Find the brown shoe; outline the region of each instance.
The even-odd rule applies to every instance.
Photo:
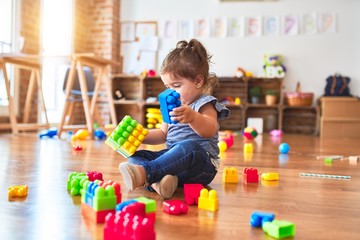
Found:
[[[136,166],[127,162],[123,162],[119,164],[119,170],[123,177],[126,187],[131,191],[132,191],[139,187],[141,179],[140,173]]]
[[[177,190],[178,184],[178,178],[177,176],[167,175],[165,176],[164,176],[160,182],[154,183],[153,189],[154,187],[154,189],[162,198],[167,199],[171,198],[176,190]]]

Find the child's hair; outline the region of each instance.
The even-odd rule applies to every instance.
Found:
[[[175,49],[172,50],[165,58],[163,62],[160,70],[161,74],[170,73],[174,75],[174,77],[181,77],[193,80],[200,74],[204,77],[204,93],[211,94],[214,88],[219,85],[219,81],[217,77],[214,73],[209,73],[209,66],[210,62],[212,56],[208,54],[204,46],[197,39],[192,39],[188,42],[184,40],[178,42]]]

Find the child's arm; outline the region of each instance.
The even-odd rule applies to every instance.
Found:
[[[149,130],[148,134],[145,138],[143,142],[144,144],[148,144],[153,145],[165,143],[167,134],[167,130],[168,126],[167,124],[163,122],[160,129],[153,129]]]
[[[177,121],[184,124],[188,124],[198,135],[205,138],[209,138],[214,136],[218,128],[217,113],[212,103],[208,103],[200,108],[199,113],[190,108],[188,105],[184,104],[179,107],[174,109],[170,114],[172,116],[171,120]]]

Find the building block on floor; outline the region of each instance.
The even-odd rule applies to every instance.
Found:
[[[122,198],[121,189],[120,183],[112,181],[112,180],[103,181],[95,180],[96,183],[100,186],[106,189],[108,186],[112,186],[113,187],[115,192],[114,192],[116,196],[116,202],[117,204],[120,203]]]
[[[112,213],[107,215],[105,220],[104,229],[104,240],[115,240],[119,239],[126,240],[155,240],[156,236],[154,227],[155,223],[154,221],[146,217],[135,214],[119,211],[114,214]]]
[[[28,194],[28,186],[26,185],[21,185],[17,186],[10,186],[8,189],[8,197],[12,198],[15,197],[26,197]]]
[[[189,205],[198,205],[198,199],[200,195],[200,191],[205,187],[201,184],[184,184],[184,198],[185,202]]]
[[[129,115],[126,115],[117,126],[107,139],[105,143],[113,149],[121,154],[126,158],[134,154],[137,149],[144,140],[146,135],[148,134],[148,130],[144,128],[141,124],[137,123],[137,121],[132,119]]]
[[[102,173],[94,171],[89,171],[91,172],[87,172],[88,180],[94,182],[92,181],[98,180],[102,181],[103,180],[103,176]]]
[[[169,214],[174,215],[186,214],[188,211],[188,207],[183,201],[175,199],[176,200],[167,200],[163,201],[162,205],[162,209],[164,213],[165,212]]]
[[[144,203],[146,207],[146,209],[145,207],[146,213],[151,213],[156,212],[156,201],[154,199],[150,199],[145,197],[140,197],[133,199],[137,201],[137,202]]]
[[[163,120],[165,122],[169,124],[173,124],[177,123],[176,121],[172,121],[170,116],[169,113],[175,108],[181,106],[180,95],[179,93],[174,90],[170,89],[167,89],[158,95],[158,97],[160,104],[160,109]]]
[[[270,236],[274,238],[280,239],[282,238],[295,236],[295,226],[292,222],[286,221],[274,220],[271,222],[265,222],[262,227],[263,231]]]
[[[265,222],[270,222],[274,220],[275,216],[275,214],[273,213],[263,212],[255,211],[251,214],[250,221],[250,225],[253,227],[262,227]]]
[[[251,143],[245,143],[244,146],[243,150],[245,154],[246,153],[253,153],[253,144]]]
[[[116,211],[122,211],[122,209],[128,205],[133,204],[131,203],[136,203],[137,201],[133,199],[125,201],[124,201],[120,203],[119,202],[116,206]]]
[[[259,179],[258,170],[255,168],[244,168],[243,177],[243,183],[247,184],[250,183],[258,183]]]
[[[236,168],[232,167],[226,167],[223,169],[222,182],[225,183],[238,183],[239,179],[238,178],[238,170]]]
[[[84,217],[90,220],[95,223],[104,223],[105,221],[106,216],[110,213],[115,213],[115,209],[113,209],[98,211],[94,210],[92,207],[85,203],[81,203],[81,212]]]
[[[91,207],[96,211],[108,210],[113,209],[115,210],[117,202],[117,197],[115,194],[115,190],[113,186],[108,186],[105,188],[100,186],[98,183],[94,182],[86,181],[84,184],[82,194],[82,203],[85,203]]]
[[[73,172],[69,174],[67,182],[67,191],[73,196],[80,195],[81,193],[80,194],[83,185],[82,183],[87,180],[88,180],[88,177],[86,173],[84,172]]]
[[[210,211],[214,211],[218,210],[218,202],[217,193],[215,190],[211,190],[209,191],[205,188],[200,191],[200,196],[198,200],[198,208]]]
[[[270,181],[275,181],[279,180],[279,174],[275,172],[270,172],[266,173],[262,173],[261,175],[261,179],[263,180]]]

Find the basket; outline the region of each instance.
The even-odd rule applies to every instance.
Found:
[[[296,87],[296,91],[294,92],[289,92],[285,93],[285,101],[287,105],[292,106],[311,106],[312,104],[313,99],[314,95],[313,93],[305,92],[301,92],[301,89],[300,82],[298,82]]]

